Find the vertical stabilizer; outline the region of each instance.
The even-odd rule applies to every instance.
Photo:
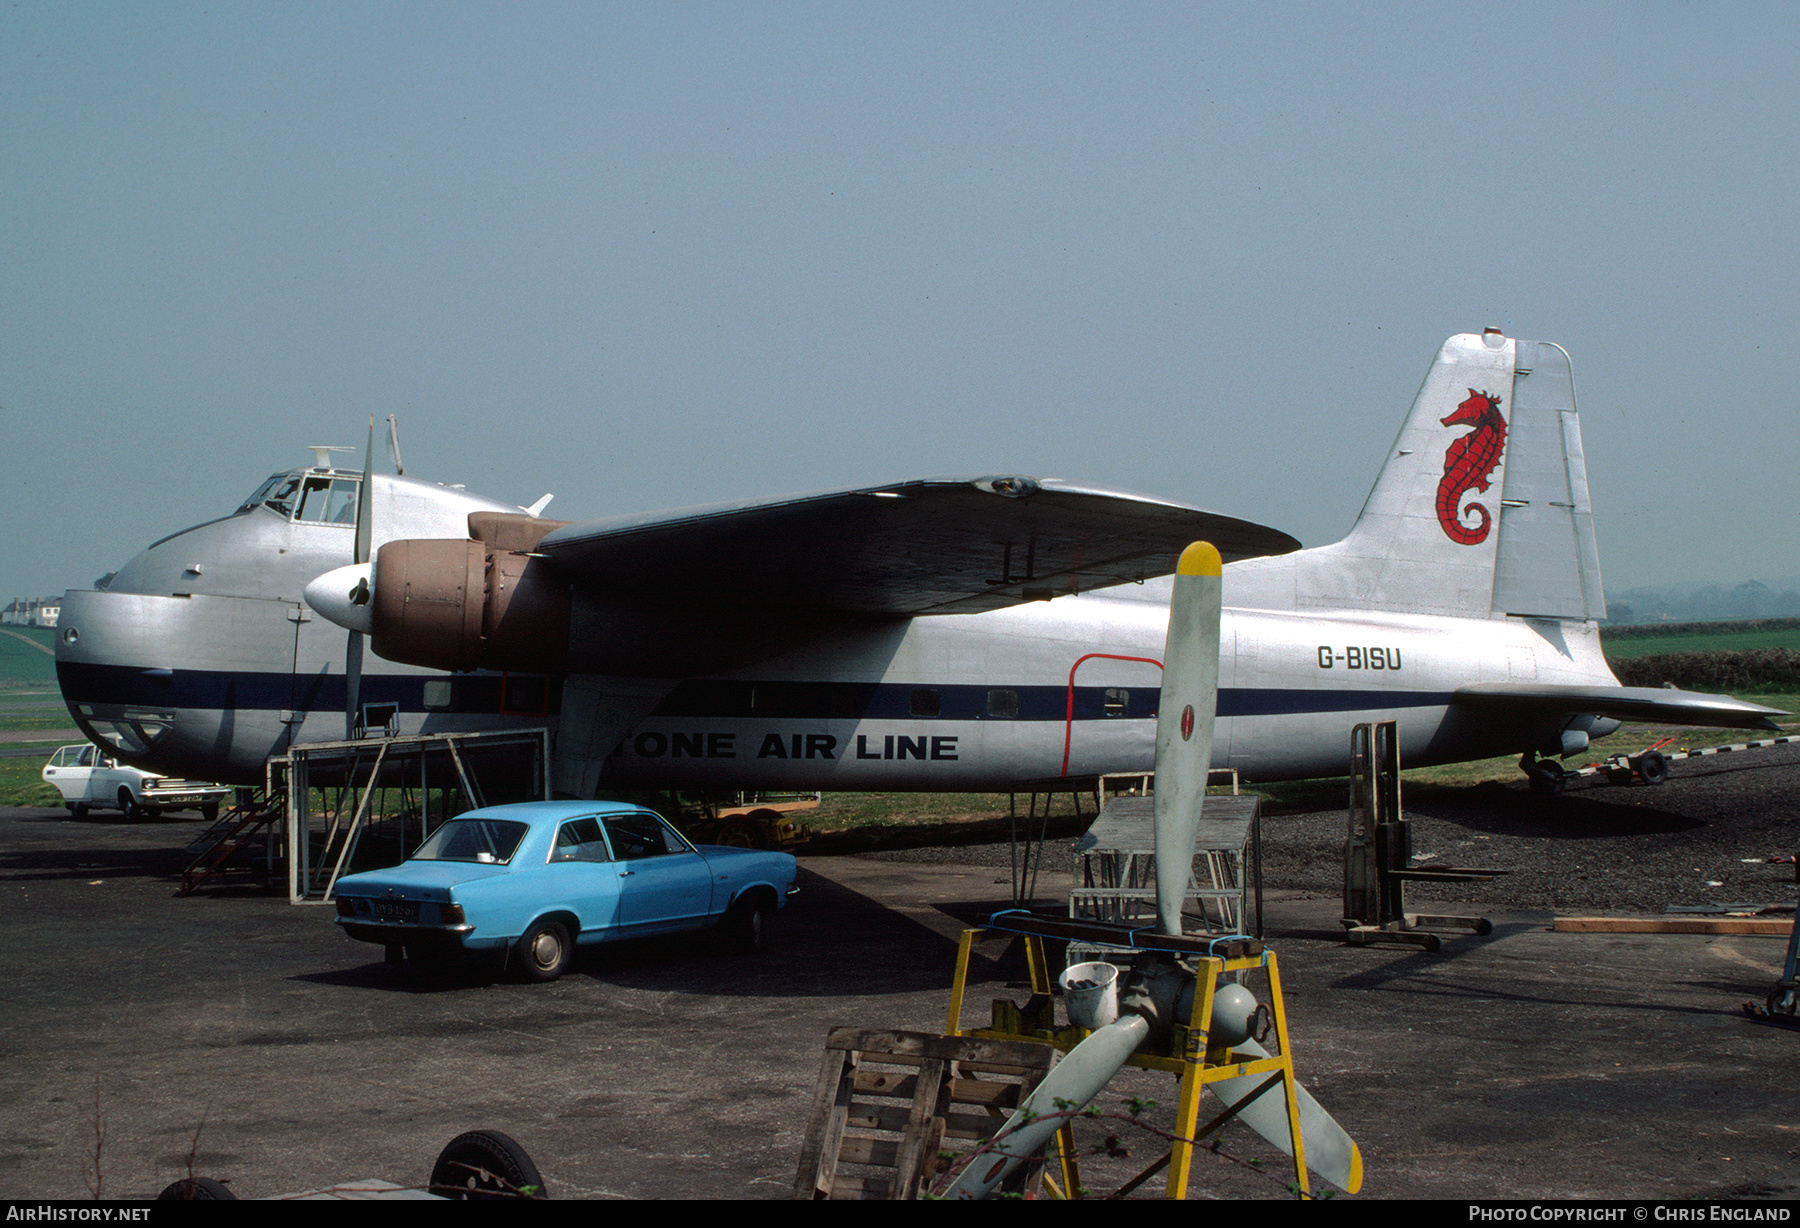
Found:
[[[1336,545],[1233,565],[1227,603],[1298,608],[1362,609],[1472,617],[1507,613],[1560,618],[1601,618],[1604,607],[1568,356],[1554,344],[1515,340],[1492,331],[1454,336],[1442,345],[1351,534]]]

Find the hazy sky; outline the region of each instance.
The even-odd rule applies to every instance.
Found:
[[[6,424],[0,599],[82,588],[164,533],[228,512],[270,472],[306,461],[305,444],[360,444],[368,415],[398,414],[408,471],[525,504],[552,490],[561,519],[949,473],[1021,472],[1144,491],[1259,520],[1319,545],[1346,531],[1442,338],[1488,326],[1562,344],[1573,356],[1607,587],[1795,573],[1796,370],[1787,348],[1800,284],[1800,27],[1790,6],[1752,3],[1480,4],[824,3],[19,3],[0,7],[0,420]]]

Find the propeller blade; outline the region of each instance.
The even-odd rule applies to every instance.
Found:
[[[1296,1086],[1307,1169],[1352,1195],[1358,1191],[1362,1182],[1362,1160],[1356,1143],[1303,1086]],[[1278,1085],[1240,1109],[1237,1118],[1291,1157],[1293,1153],[1284,1098]],[[1267,1075],[1250,1075],[1208,1083],[1207,1088],[1229,1106],[1235,1106],[1267,1079]],[[1269,1057],[1268,1051],[1251,1039],[1233,1045],[1233,1050],[1250,1052],[1259,1057]]]
[[[355,530],[353,562],[357,564],[369,563],[372,553],[372,459],[374,435],[374,421],[371,415],[363,461],[363,477],[359,487],[355,518]]]
[[[1180,916],[1192,872],[1193,855],[1210,766],[1218,682],[1222,593],[1221,559],[1217,550],[1206,541],[1191,543],[1180,555],[1171,601],[1157,729],[1154,805],[1158,919],[1163,933],[1178,937],[1182,932]]]
[[[352,631],[347,636],[346,661],[346,737],[354,737],[357,717],[360,711],[360,688],[365,637],[360,633]]]
[[[363,457],[362,475],[356,504],[352,566],[368,572],[372,551],[373,520],[372,511],[374,420],[371,414]],[[346,738],[354,738],[360,709],[360,688],[364,650],[364,636],[361,630],[352,629],[347,636],[345,668],[346,682]],[[366,577],[347,596],[346,600],[355,604],[359,591],[365,613],[373,610],[369,603],[370,579]]]
[[[945,1198],[969,1200],[989,1197],[1017,1165],[1040,1151],[1066,1120],[1058,1115],[1065,1109],[1078,1110],[1086,1107],[1105,1087],[1150,1034],[1150,1022],[1141,1015],[1127,1015],[1095,1031],[1070,1050],[996,1133],[996,1150],[973,1160],[942,1193]]]

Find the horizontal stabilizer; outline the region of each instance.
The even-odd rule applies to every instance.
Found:
[[[1589,714],[1625,720],[1661,722],[1680,725],[1771,730],[1778,728],[1773,719],[1789,713],[1725,696],[1662,688],[1516,683],[1488,683],[1463,686],[1454,691],[1453,701],[1457,706],[1489,712],[1520,714]]]
[[[1169,574],[1184,546],[1199,538],[1213,542],[1226,561],[1293,551],[1299,543],[1278,530],[1166,500],[1045,479],[1003,477],[925,479],[891,485],[619,517],[568,525],[549,534],[536,549],[558,570],[610,592],[676,600],[797,603],[811,609],[895,616],[979,612]]]

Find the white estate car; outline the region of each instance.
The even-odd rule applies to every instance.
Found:
[[[117,808],[129,819],[146,819],[166,810],[198,809],[208,821],[214,820],[229,789],[224,784],[164,778],[120,763],[91,743],[60,747],[42,770],[42,779],[58,788],[71,815],[80,819],[92,808]]]

